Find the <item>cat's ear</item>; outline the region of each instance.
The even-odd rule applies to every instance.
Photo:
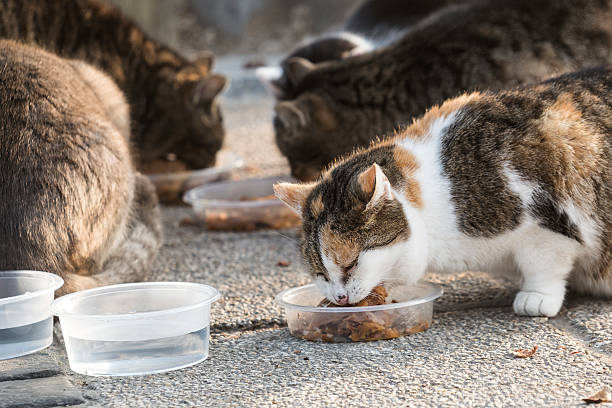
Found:
[[[316,184],[314,183],[304,184],[282,183],[274,184],[274,192],[277,198],[278,198],[291,208],[296,213],[301,216],[303,208],[307,198],[314,188]]]
[[[201,52],[191,64],[198,68],[198,70],[204,74],[211,72],[215,59],[214,55],[210,52],[205,51]]]
[[[209,52],[203,52],[193,61],[183,66],[176,74],[176,81],[181,84],[190,83],[194,83],[200,80],[211,72],[214,61],[214,55]]]
[[[211,101],[227,87],[229,81],[224,75],[218,74],[210,74],[201,79],[198,84],[194,89],[193,100],[194,104],[198,104],[202,102]]]
[[[287,77],[293,86],[297,86],[304,78],[308,73],[315,69],[315,65],[311,62],[303,58],[299,57],[293,57],[288,60],[284,65],[285,73]]]
[[[382,200],[392,198],[391,187],[388,179],[379,165],[375,163],[358,176],[358,182],[360,187],[369,199],[366,209],[370,208],[378,203]]]
[[[318,130],[327,131],[332,131],[338,128],[338,123],[331,108],[324,98],[313,94],[307,94],[294,101],[285,101],[277,103],[275,107],[276,116],[285,128],[299,127],[305,127],[314,122],[317,126]]]
[[[309,117],[307,113],[299,107],[295,101],[284,101],[276,104],[274,108],[276,114],[276,118],[280,121],[285,128],[291,128],[295,126],[300,127],[304,127],[308,125],[309,121]]]

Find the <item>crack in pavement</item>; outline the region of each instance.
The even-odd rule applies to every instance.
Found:
[[[601,359],[607,363],[612,365],[612,354],[594,347],[590,344],[591,340],[589,339],[573,326],[567,317],[560,315],[549,320],[551,326],[571,338],[578,343],[591,354]]]

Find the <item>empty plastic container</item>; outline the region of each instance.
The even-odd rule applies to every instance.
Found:
[[[424,331],[431,326],[434,300],[442,295],[442,288],[430,283],[418,283],[409,285],[397,285],[387,288],[388,295],[386,299],[387,303],[382,305],[355,307],[319,307],[318,305],[324,298],[314,284],[289,289],[282,292],[276,298],[277,303],[285,309],[289,330],[293,336],[313,341],[336,342],[365,341],[391,339]]]
[[[52,312],[59,317],[71,369],[76,372],[88,375],[101,376],[142,375],[178,369],[196,364],[206,359],[208,355],[211,304],[220,297],[218,290],[204,284],[169,282],[150,282],[108,286],[79,292],[61,297],[52,304]]]
[[[50,306],[54,298],[54,291],[63,285],[63,280],[58,276],[50,273],[37,271],[0,271],[0,360],[26,355],[43,349],[51,345],[53,338],[53,317],[50,311]]]

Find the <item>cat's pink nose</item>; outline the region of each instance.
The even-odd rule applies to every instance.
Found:
[[[348,296],[346,295],[341,295],[337,296],[337,304],[342,305],[344,305],[348,303]]]

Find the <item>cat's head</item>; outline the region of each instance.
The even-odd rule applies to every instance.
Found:
[[[416,281],[424,271],[425,250],[421,247],[423,240],[419,237],[422,227],[411,202],[400,189],[409,182],[405,175],[406,168],[400,162],[405,156],[399,157],[394,148],[387,146],[358,154],[329,171],[317,182],[309,184],[297,184],[281,183],[275,186],[275,194],[302,217],[303,225],[301,248],[302,254],[319,289],[329,300],[339,304],[360,302],[377,284],[400,280],[409,282]]]
[[[377,106],[361,105],[358,100],[353,101],[352,88],[341,94],[334,91],[337,87],[333,77],[344,62],[337,62],[332,66],[326,63],[316,66],[296,59],[290,68],[299,82],[298,94],[294,99],[278,102],[275,107],[274,125],[276,142],[282,154],[287,157],[293,176],[302,181],[310,181],[316,179],[322,170],[338,156],[350,153],[356,147],[367,146],[376,135],[385,136],[381,133],[394,127],[394,121]],[[378,95],[367,95],[375,100]],[[349,77],[340,80],[350,81]]]
[[[259,78],[278,100],[287,100],[293,98],[300,78],[295,76],[293,66],[296,62],[310,65],[324,62],[341,60],[350,56],[359,54],[372,50],[372,45],[368,41],[357,35],[345,32],[327,35],[310,40],[300,45],[281,61],[279,66],[264,67],[256,69]]]
[[[180,69],[163,71],[151,106],[147,111],[149,115],[141,132],[143,140],[137,143],[143,144],[141,160],[166,159],[170,154],[193,169],[208,167],[214,165],[216,152],[221,148],[224,136],[223,118],[217,100],[218,95],[225,89],[228,81],[225,76],[210,72],[214,57],[206,55],[184,65]]]

